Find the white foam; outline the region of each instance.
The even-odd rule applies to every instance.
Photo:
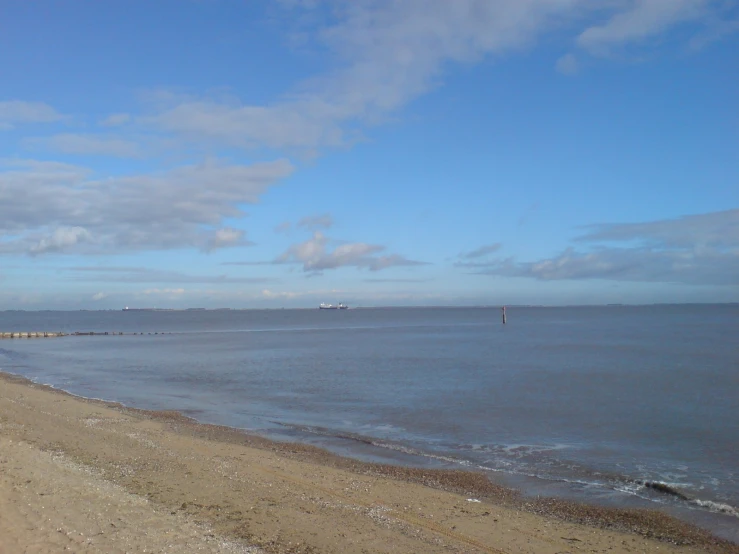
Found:
[[[691,501],[701,507],[705,508],[713,512],[727,514],[735,517],[739,517],[739,509],[727,504],[723,503],[716,502],[696,499]]]

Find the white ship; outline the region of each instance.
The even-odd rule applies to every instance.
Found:
[[[348,309],[348,305],[341,303],[337,305],[322,303],[319,305],[319,309]]]

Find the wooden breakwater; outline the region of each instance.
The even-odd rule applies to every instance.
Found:
[[[0,338],[4,339],[27,338],[44,338],[59,337],[66,336],[68,333],[56,332],[0,332]]]
[[[105,335],[103,336],[112,335],[122,335],[125,333],[119,332],[75,332],[70,334],[73,336],[94,336]]]
[[[135,335],[159,335],[170,334],[172,333],[158,332],[130,332],[126,333],[117,331],[113,332],[71,332],[67,333],[63,332],[0,332],[0,339],[16,339],[47,338],[71,336],[112,336]]]

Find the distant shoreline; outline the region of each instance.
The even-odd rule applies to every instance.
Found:
[[[138,308],[118,309],[114,308],[102,309],[12,309],[0,310],[0,313],[31,312],[123,312],[127,311],[138,312],[204,312],[242,311],[315,310],[319,308],[313,306],[307,307],[264,307],[242,308],[223,307],[219,308]],[[576,309],[599,308],[635,308],[683,306],[699,307],[732,306],[739,307],[739,301],[734,302],[722,302],[704,303],[700,302],[631,304],[626,303],[554,305],[542,304],[505,304],[506,308],[521,309]],[[504,304],[458,305],[400,306],[367,306],[359,305],[352,305],[351,310],[396,309],[417,309],[421,310],[432,309],[499,309]]]

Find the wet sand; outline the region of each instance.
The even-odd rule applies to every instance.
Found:
[[[644,552],[739,553],[739,546],[713,537],[707,532],[655,511],[606,509],[558,500],[532,500],[490,482],[484,475],[467,472],[418,469],[358,462],[307,445],[279,443],[228,428],[199,424],[179,414],[130,409],[115,404],[78,398],[16,377],[0,374],[0,553],[119,552],[419,553],[464,552],[510,553]]]

